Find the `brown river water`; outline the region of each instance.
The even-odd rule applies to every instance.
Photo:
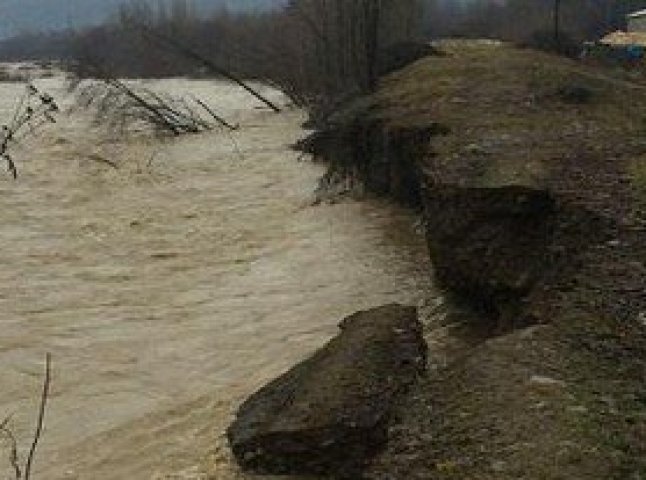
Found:
[[[35,479],[216,479],[253,478],[238,473],[230,461],[223,433],[237,405],[244,397],[325,343],[336,331],[338,320],[356,310],[390,302],[419,303],[432,294],[424,240],[414,229],[414,213],[375,199],[312,206],[312,194],[323,167],[299,159],[287,146],[302,135],[303,114],[291,108],[277,115],[262,109],[239,88],[214,82],[173,79],[151,82],[155,90],[193,92],[243,127],[232,136],[218,131],[167,140],[144,136],[121,139],[89,122],[89,112],[76,110],[59,77],[35,81],[66,105],[59,122],[24,140],[14,151],[21,178],[0,177],[0,419],[9,415],[23,455],[32,435],[40,393],[45,352],[53,354],[52,392],[34,474]],[[0,118],[6,122],[23,85],[0,83]],[[0,478],[9,477],[7,449],[0,450]],[[284,104],[281,94],[263,87],[265,94]],[[101,162],[101,158],[121,164],[118,171]]]

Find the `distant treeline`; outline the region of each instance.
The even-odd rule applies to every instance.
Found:
[[[390,47],[422,38],[421,26],[422,10],[419,0],[292,0],[279,10],[249,13],[233,13],[223,9],[206,18],[195,15],[188,1],[176,0],[163,9],[143,2],[122,7],[111,22],[101,26],[74,33],[68,43],[69,49],[66,56],[79,76],[92,75],[95,66],[109,70],[111,75],[121,77],[162,77],[178,75],[211,75],[221,69],[239,77],[260,79],[279,86],[298,104],[322,104],[328,100],[371,90],[382,71],[382,52]],[[196,56],[206,59],[219,68],[213,69],[205,68],[205,62],[194,61]],[[185,55],[188,49],[196,55]]]
[[[7,39],[0,41],[0,61],[7,62],[16,62],[26,60],[58,60],[71,58],[77,33],[71,30],[64,30],[66,31],[41,33],[23,33]]]
[[[190,0],[173,0],[169,3],[154,0],[150,2],[139,1],[122,8],[105,25],[81,30],[69,30],[51,33],[25,33],[0,42],[0,61],[17,61],[27,59],[73,59],[81,47],[96,40],[102,41],[91,46],[102,51],[96,56],[114,57],[115,63],[122,58],[123,51],[137,46],[123,30],[121,22],[123,15],[137,15],[168,30],[180,31],[221,58],[230,58],[233,65],[241,61],[251,61],[263,42],[277,43],[274,37],[289,33],[282,30],[287,15],[286,11],[258,13],[230,13],[225,8],[206,16],[198,16],[192,8]],[[424,12],[416,19],[418,31],[430,38],[457,37],[499,38],[518,41],[525,40],[537,31],[550,29],[555,0],[415,0],[417,12]],[[606,32],[625,27],[625,14],[646,7],[646,0],[560,0],[563,30],[577,40],[593,39]],[[339,0],[294,0],[289,2],[292,13],[301,9],[319,12],[338,8]],[[300,19],[305,22],[313,22],[309,25],[312,35],[318,35],[319,22],[332,19],[317,17]],[[145,65],[124,67],[124,71],[134,68],[132,75],[153,75]],[[162,62],[164,73],[181,71],[181,65],[166,65]],[[374,3],[388,3],[388,0],[370,0]],[[135,47],[127,56],[131,57],[138,51]],[[345,3],[362,3],[362,0],[346,1]],[[281,44],[291,39],[285,38]],[[338,19],[333,21],[351,21]]]
[[[384,52],[391,49],[406,57],[406,52],[396,46],[418,44],[431,38],[450,37],[500,38],[526,44],[547,36],[553,29],[554,7],[559,3],[563,37],[574,43],[596,38],[604,33],[624,26],[626,13],[646,6],[646,0],[414,0],[291,0],[280,10],[244,13],[219,10],[208,16],[196,14],[189,0],[173,0],[169,2],[146,2],[142,0],[122,7],[106,24],[82,30],[23,35],[0,42],[0,61],[61,59],[73,66],[79,75],[92,75],[92,68],[98,65],[112,75],[122,77],[152,77],[212,74],[199,63],[171,48],[159,38],[171,39],[224,69],[241,77],[262,79],[278,85],[300,103],[322,103],[321,99],[337,98],[373,88],[377,77],[384,69]]]
[[[608,32],[625,28],[627,14],[646,7],[646,0],[473,0],[462,2],[451,0],[426,0],[425,32],[433,36],[443,37],[452,36],[486,38],[497,38],[524,43],[540,32],[553,30],[554,9],[558,5],[560,9],[561,28],[566,36],[577,42],[595,39]]]

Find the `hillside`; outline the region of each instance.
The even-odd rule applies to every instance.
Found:
[[[329,179],[351,174],[370,189],[423,207],[429,247],[435,276],[452,300],[426,315],[427,340],[430,345],[429,373],[397,413],[387,448],[366,468],[366,479],[639,479],[646,475],[646,208],[646,131],[644,127],[646,88],[620,72],[598,69],[578,62],[493,42],[451,42],[439,44],[444,55],[428,57],[385,79],[376,95],[358,100],[329,119],[328,123],[300,147],[331,162]]]

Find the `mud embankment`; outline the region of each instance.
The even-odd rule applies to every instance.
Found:
[[[425,59],[387,77],[373,95],[353,101],[331,116],[296,147],[330,166],[319,191],[320,200],[365,193],[387,196],[418,209],[422,215],[434,277],[446,293],[447,302],[438,313],[423,319],[425,339],[429,345],[427,373],[390,412],[387,445],[363,468],[361,479],[465,479],[516,480],[520,478],[569,479],[641,479],[646,471],[646,406],[643,386],[646,379],[646,200],[635,191],[641,180],[630,169],[644,160],[643,132],[635,128],[646,104],[646,92],[640,86],[564,59],[490,42],[450,42],[443,45],[446,56]],[[573,102],[562,93],[575,86],[591,93],[585,101]]]
[[[448,129],[437,123],[426,128],[389,128],[379,123],[368,121],[319,131],[299,143],[295,147],[330,165],[321,188],[339,194],[335,186],[350,178],[343,187],[385,196],[422,211],[428,246],[436,280],[451,295],[478,311],[487,320],[492,334],[538,323],[545,319],[536,318],[528,304],[532,294],[554,282],[574,266],[583,247],[610,238],[611,222],[592,212],[571,204],[549,189],[523,185],[508,185],[496,187],[476,187],[467,176],[461,184],[443,180],[442,173],[428,169],[427,159],[433,156],[432,146],[434,137],[445,134]]]
[[[387,129],[381,122],[367,120],[336,127],[327,127],[317,131],[295,144],[296,149],[312,156],[315,161],[322,161],[328,165],[328,171],[321,180],[319,196],[323,198],[348,193],[358,189],[390,197],[401,203],[411,206],[418,206],[422,204],[422,184],[417,160],[425,154],[426,147],[433,135],[443,133],[444,129],[440,124],[422,128],[404,128],[395,130]]]
[[[639,471],[644,440],[635,428],[611,421],[602,402],[626,394],[620,415],[614,406],[609,408],[620,417],[633,420],[640,408],[634,400],[643,375],[643,355],[637,353],[641,337],[632,317],[638,305],[625,293],[640,289],[639,275],[624,268],[632,254],[615,219],[583,206],[550,186],[514,184],[486,187],[477,182],[478,172],[457,182],[434,166],[433,142],[447,130],[436,124],[424,129],[390,129],[374,122],[317,132],[298,146],[329,165],[327,187],[343,178],[351,177],[350,188],[385,195],[421,210],[435,279],[444,290],[451,306],[437,325],[426,325],[427,339],[443,328],[449,332],[446,338],[430,346],[429,373],[392,413],[387,446],[363,469],[362,478],[435,478],[467,478],[477,474],[497,479],[517,478],[522,473],[534,478],[558,478],[566,472],[573,478],[612,478],[618,472]],[[631,328],[624,322],[617,331],[619,318],[603,305],[625,305]],[[599,281],[607,286],[609,279],[625,279],[633,275],[634,281],[627,288],[598,288]],[[459,337],[462,347],[447,354],[442,366],[435,361],[449,348],[443,341],[453,342]],[[562,455],[577,458],[565,465],[547,460]],[[617,437],[633,446],[623,450],[612,443]],[[617,369],[623,372],[620,382],[614,376]],[[592,348],[581,346],[590,340]]]

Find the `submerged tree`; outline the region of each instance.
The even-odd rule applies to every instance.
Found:
[[[30,83],[25,86],[25,92],[19,100],[13,115],[12,119],[8,124],[2,124],[0,136],[0,160],[5,162],[8,170],[15,180],[18,175],[18,170],[10,150],[11,146],[18,142],[27,135],[33,133],[44,124],[49,123],[56,123],[55,116],[60,109],[52,96],[45,92],[40,91],[37,87]]]

